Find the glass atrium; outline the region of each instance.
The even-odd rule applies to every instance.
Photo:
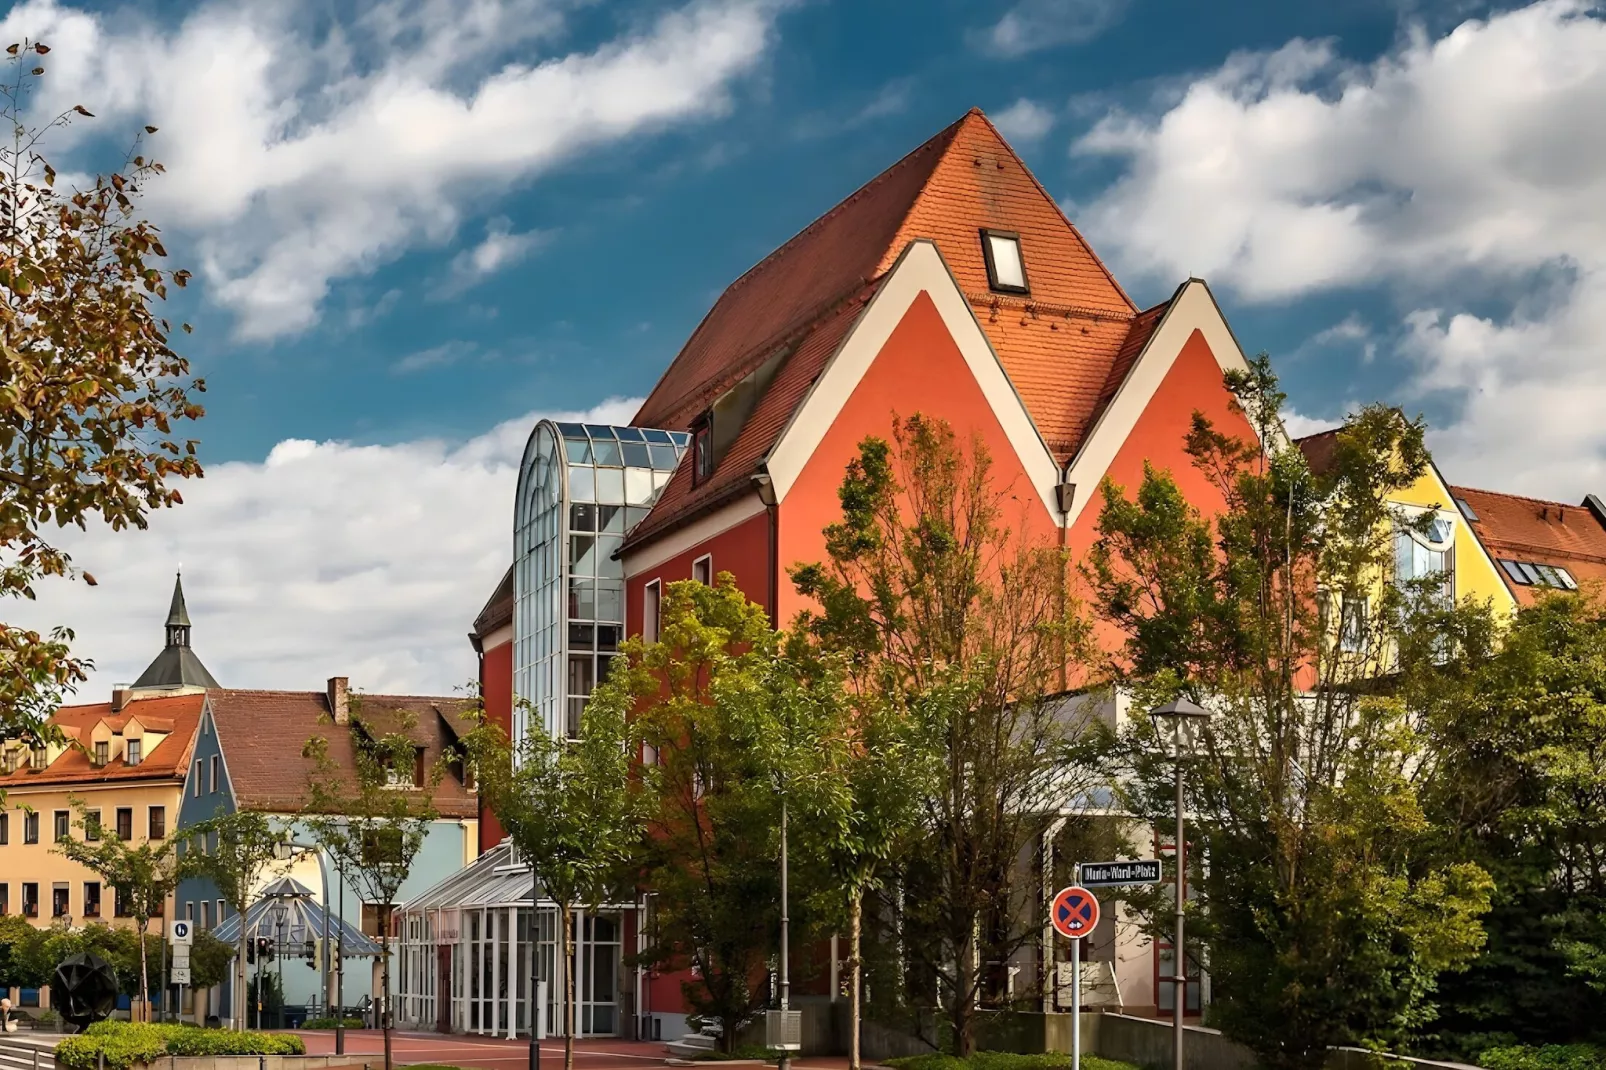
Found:
[[[629,427],[542,421],[532,433],[521,465],[515,509],[514,693],[529,706],[514,708],[513,740],[522,741],[532,716],[548,734],[577,735],[584,704],[624,637],[624,582],[621,562],[615,557],[627,532],[643,519],[688,446],[687,433]]]

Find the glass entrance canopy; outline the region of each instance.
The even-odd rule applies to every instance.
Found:
[[[645,517],[688,446],[688,433],[622,426],[541,421],[532,432],[521,463],[515,509],[514,692],[530,705],[514,710],[512,736],[516,744],[532,729],[575,737],[587,697],[604,674],[624,635],[624,577],[617,555],[626,534]]]

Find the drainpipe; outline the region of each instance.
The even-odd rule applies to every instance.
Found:
[[[767,561],[766,594],[767,608],[773,627],[781,627],[778,603],[779,575],[780,567],[778,557],[778,501],[772,479],[766,470],[762,469],[752,477],[754,485],[767,513]]]
[[[1057,536],[1062,565],[1058,580],[1058,614],[1062,623],[1067,612],[1068,594],[1067,588],[1069,563],[1065,559],[1068,535],[1069,514],[1074,501],[1076,486],[1068,481],[1069,467],[1062,472],[1060,481],[1056,487],[1056,504],[1058,511]],[[1061,693],[1068,691],[1068,652],[1062,636],[1060,641],[1059,672],[1059,689]]]

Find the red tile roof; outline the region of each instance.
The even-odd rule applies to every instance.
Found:
[[[633,546],[738,492],[761,463],[807,390],[862,311],[865,301],[912,240],[934,240],[1044,439],[1060,461],[1069,460],[1133,361],[1164,306],[1139,316],[1134,305],[1055,202],[979,110],[973,109],[797,234],[727,288],[651,392],[632,422],[638,425],[686,431],[722,393],[784,347],[795,347],[712,478],[693,492],[686,472],[678,471],[630,542]],[[1019,233],[1031,293],[1025,296],[991,293],[980,238],[982,228]]]
[[[1450,487],[1452,496],[1468,504],[1479,519],[1469,523],[1494,558],[1565,567],[1581,584],[1606,587],[1606,519],[1587,503],[1575,505],[1465,487]],[[1501,568],[1502,578],[1521,603],[1530,603],[1548,588],[1516,584]]]
[[[98,721],[107,720],[114,731],[120,731],[130,719],[137,719],[148,731],[167,732],[166,737],[142,755],[139,765],[129,766],[119,748],[112,748],[112,758],[105,766],[95,767],[88,752],[80,747],[70,747],[44,770],[30,770],[25,759],[11,775],[0,772],[0,791],[69,784],[163,780],[184,780],[206,696],[195,693],[183,696],[139,698],[114,715],[108,702],[62,707],[49,719],[72,740],[87,740]]]
[[[340,768],[354,768],[352,728],[334,725],[326,693],[317,691],[262,691],[222,689],[208,693],[235,800],[242,808],[282,813],[301,810],[307,798],[310,781],[318,772],[317,762],[303,755],[303,746],[316,735],[328,739],[328,755]],[[352,695],[354,718],[383,724],[403,711],[412,722],[406,733],[425,747],[425,763],[434,763],[451,742],[467,701],[462,699],[425,696]],[[476,799],[449,773],[436,790],[435,804],[442,817],[469,818],[477,815]]]

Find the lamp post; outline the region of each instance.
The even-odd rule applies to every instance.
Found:
[[[329,999],[329,972],[330,946],[329,942],[330,906],[328,877],[323,852],[314,844],[287,838],[276,846],[274,855],[282,861],[287,861],[299,854],[313,853],[318,860],[322,890],[321,908],[323,913],[322,938],[322,994],[326,1007]],[[336,1006],[335,1011],[336,1054],[344,1054],[344,1033],[342,1008]],[[343,973],[343,940],[340,940],[335,965],[337,976],[337,990]]]
[[[284,1025],[284,1003],[285,995],[283,983],[284,928],[288,917],[289,909],[288,905],[281,896],[272,908],[272,913],[275,931],[275,959],[277,963],[280,989],[280,1003],[276,1016],[277,1028],[282,1029]]]
[[[1173,952],[1174,977],[1161,979],[1173,983],[1173,1070],[1184,1070],[1184,1024],[1187,984],[1184,944],[1186,855],[1185,836],[1185,804],[1183,784],[1183,763],[1196,747],[1199,736],[1209,716],[1209,712],[1185,698],[1179,697],[1151,711],[1159,739],[1168,744],[1174,764],[1176,825],[1175,840],[1175,910]]]

